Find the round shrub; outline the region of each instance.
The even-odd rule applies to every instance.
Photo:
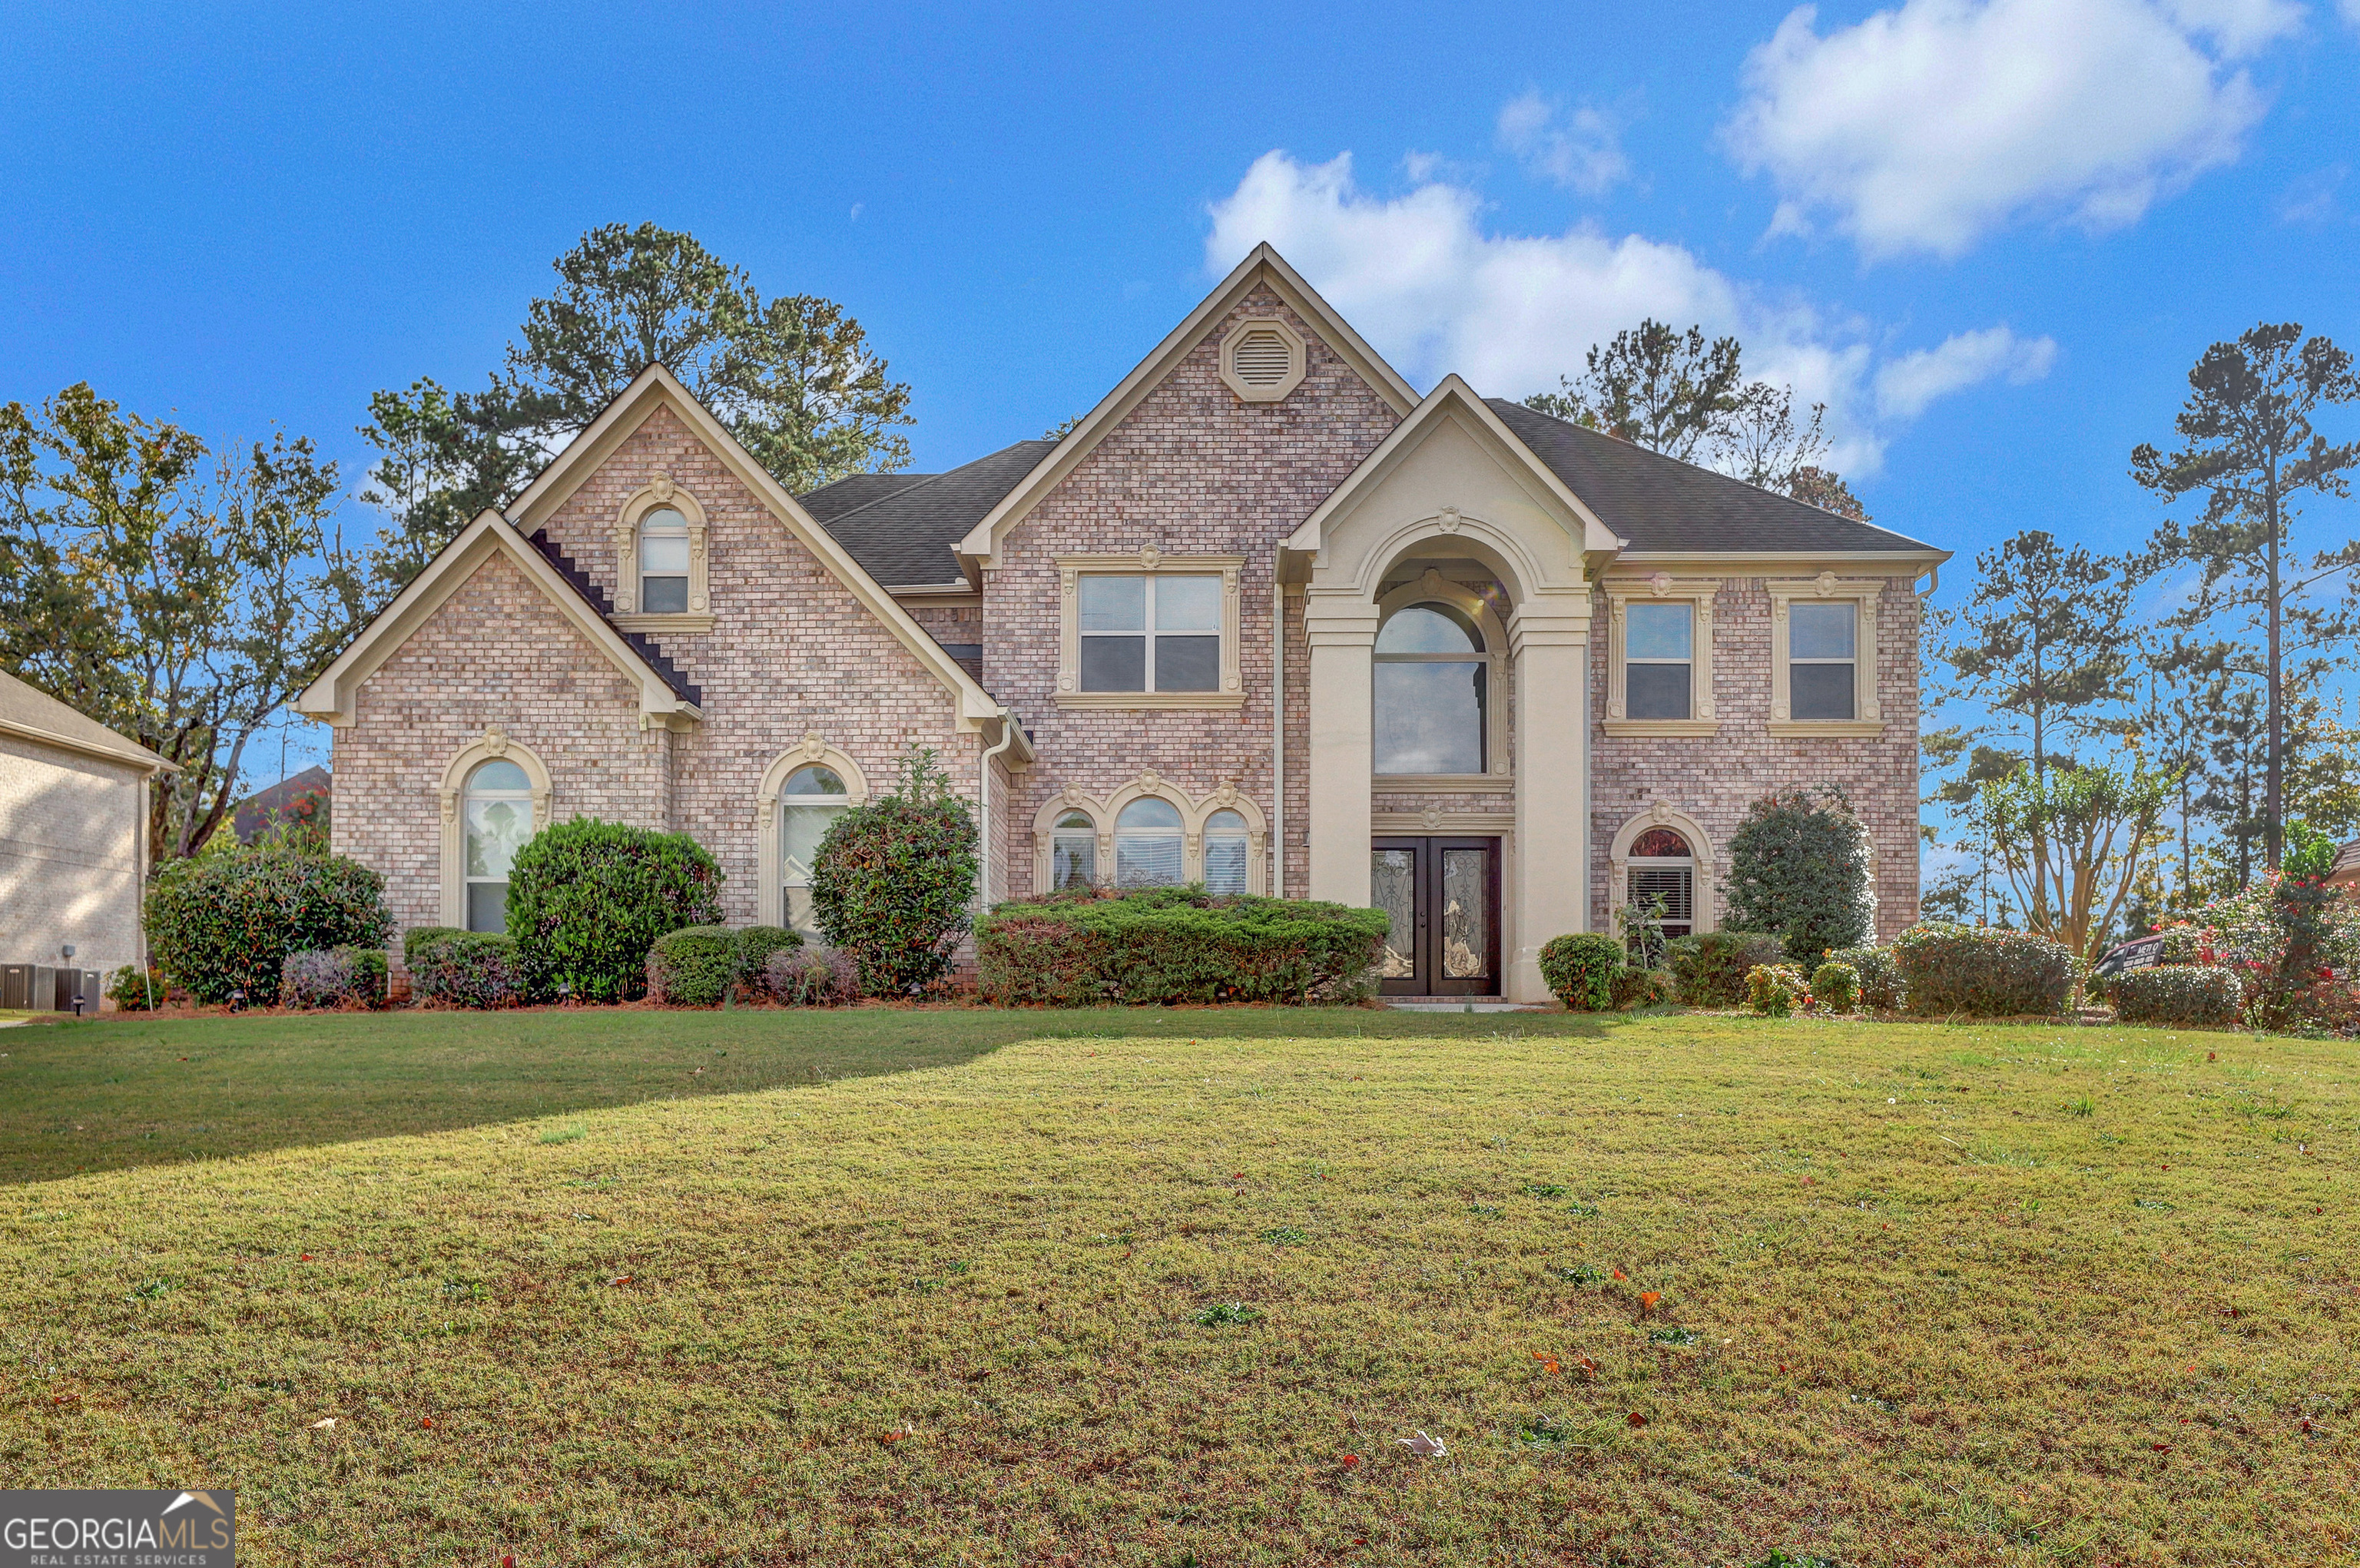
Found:
[[[649,999],[662,1004],[694,1007],[716,1007],[732,993],[741,972],[736,933],[717,925],[685,927],[665,933],[654,941],[646,964]]]
[[[738,984],[752,991],[761,987],[769,960],[774,953],[800,948],[805,940],[801,933],[785,927],[767,926],[754,926],[738,929],[734,934],[738,961]]]
[[[1156,888],[1114,895],[1088,891],[1001,904],[978,926],[978,988],[999,1005],[1162,1004],[1229,1001],[1328,1004],[1360,1001],[1371,992],[1388,925],[1383,912],[1324,902],[1209,894],[1200,888]]]
[[[608,1003],[638,998],[645,991],[648,956],[658,937],[681,927],[718,924],[721,873],[712,856],[692,838],[586,817],[546,827],[519,850],[512,862],[507,909],[508,935],[515,939],[529,999],[567,994],[578,1000]]]
[[[1857,947],[1834,949],[1829,956],[1831,960],[1851,966],[1858,979],[1859,994],[1857,1005],[1868,1011],[1890,1013],[1903,1011],[1907,992],[1892,948]]]
[[[451,939],[470,935],[462,928],[438,926],[411,927],[403,933],[401,945],[405,969],[415,970],[427,950]]]
[[[1787,1017],[1797,1005],[1807,1005],[1811,1000],[1799,969],[1785,964],[1758,965],[1747,974],[1747,1002],[1753,1012],[1766,1016]]]
[[[1610,982],[1612,1005],[1617,1010],[1662,1004],[1672,1000],[1676,988],[1673,976],[1668,970],[1645,968],[1625,964],[1617,968]]]
[[[169,989],[166,978],[160,970],[152,966],[144,970],[137,965],[126,964],[117,969],[107,980],[104,994],[123,1011],[143,1011],[163,1006],[168,1000]]]
[[[1912,1012],[1930,1015],[1960,1014],[1982,1016],[2054,1016],[2065,1011],[2078,972],[2071,951],[2053,940],[2020,931],[1933,923],[1915,927],[1896,939],[1892,948]]]
[[[265,1004],[279,992],[281,966],[290,953],[348,946],[382,948],[391,930],[380,874],[342,856],[318,856],[273,849],[236,850],[172,862],[160,872],[148,897],[145,916],[153,961],[201,1003],[224,1003],[241,991],[249,1003]]]
[[[445,927],[430,927],[410,933],[410,939],[423,932],[432,934],[422,943],[405,938],[405,962],[411,974],[411,994],[418,1003],[476,1010],[519,1006],[526,996],[517,944],[503,933],[474,933]]]
[[[377,948],[346,946],[330,949],[290,954],[282,962],[279,1004],[289,1009],[329,1009],[352,1010],[382,1006],[387,997],[388,965],[385,952]]]
[[[1781,962],[1786,951],[1776,937],[1762,932],[1725,930],[1694,935],[1671,940],[1666,946],[1666,963],[1673,975],[1677,998],[1687,1006],[1727,1009],[1743,1004],[1747,996],[1747,976],[1754,967]]]
[[[2244,992],[2238,975],[2229,969],[2208,966],[2174,966],[2129,970],[2114,978],[2108,989],[2119,1020],[2124,1023],[2154,1023],[2225,1028],[2239,1023]]]
[[[811,895],[817,922],[833,946],[853,956],[867,994],[900,998],[922,992],[948,976],[957,943],[970,923],[979,869],[976,822],[967,803],[955,796],[932,749],[917,749],[904,758],[896,788],[869,804],[841,812],[830,825],[814,853]]]
[[[1797,791],[1775,794],[1755,802],[1730,842],[1731,870],[1727,888],[1731,925],[1780,936],[1787,959],[1803,965],[1818,964],[1829,949],[1861,944],[1872,930],[1875,903],[1870,880],[1868,832],[1841,791],[1830,787],[1818,792]]]
[[[1594,932],[1559,935],[1542,947],[1538,960],[1542,977],[1551,991],[1569,1011],[1603,1011],[1614,1006],[1613,982],[1616,970],[1623,967],[1624,948],[1616,938]]]
[[[850,957],[838,949],[814,945],[777,949],[768,958],[763,971],[764,987],[778,1002],[793,1006],[828,1006],[847,1004],[860,999],[858,968]]]
[[[1862,992],[1862,981],[1858,970],[1852,964],[1831,959],[1819,966],[1810,977],[1809,989],[1815,1003],[1837,1012],[1849,1013],[1859,1008]]]

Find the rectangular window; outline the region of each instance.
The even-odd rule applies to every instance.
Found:
[[[1222,586],[1218,576],[1162,574],[1135,576],[1087,572],[1077,581],[1080,649],[1080,688],[1086,692],[1212,692],[1220,689]]]
[[[1627,609],[1625,665],[1627,715],[1633,719],[1687,719],[1692,717],[1693,609],[1687,603],[1633,603]]]
[[[1789,611],[1789,693],[1791,716],[1797,720],[1850,720],[1856,718],[1857,606],[1852,603],[1793,603]]]
[[[651,614],[682,613],[687,611],[691,543],[684,532],[672,535],[650,533],[642,536],[640,543],[641,587],[641,611]]]

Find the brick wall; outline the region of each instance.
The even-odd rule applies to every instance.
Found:
[[[1196,348],[1009,534],[987,579],[983,620],[987,684],[1033,730],[1041,764],[1017,782],[1015,887],[1031,892],[1031,821],[1045,799],[1071,784],[1101,796],[1151,769],[1199,798],[1229,778],[1267,815],[1272,812],[1272,580],[1276,547],[1395,425],[1393,409],[1267,289],[1257,289],[1226,316],[1209,324]],[[1060,647],[1060,587],[1054,559],[1060,554],[1129,552],[1152,543],[1164,554],[1236,554],[1247,558],[1240,574],[1241,707],[1212,710],[1059,709],[1054,702]],[[1308,341],[1306,379],[1278,403],[1243,403],[1218,379],[1218,344],[1238,319],[1277,315]],[[1296,792],[1288,799],[1289,872],[1300,883],[1305,799]],[[1289,690],[1299,702],[1304,682],[1298,598],[1290,648]],[[1287,740],[1289,777],[1303,780],[1308,747],[1298,726]]]

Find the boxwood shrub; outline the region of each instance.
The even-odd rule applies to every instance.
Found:
[[[2119,1020],[2124,1023],[2159,1023],[2216,1027],[2231,1027],[2240,1021],[2243,994],[2240,978],[2231,970],[2212,966],[2170,965],[2131,970],[2114,977],[2108,989]]]
[[[711,854],[687,834],[662,832],[591,818],[578,818],[547,827],[518,850],[511,866],[507,911],[507,934],[515,939],[530,1001],[563,994],[589,1003],[634,1000],[646,991],[648,954],[658,938],[681,927],[718,924],[721,873]]]
[[[517,944],[503,933],[473,933],[448,927],[421,927],[405,936],[405,963],[410,972],[412,999],[417,1003],[473,1009],[491,1009],[521,1005],[525,992]]]
[[[738,979],[739,985],[751,990],[760,990],[770,959],[777,952],[800,950],[805,940],[801,933],[784,927],[767,926],[755,926],[737,929],[734,934],[738,960]]]
[[[1556,937],[1542,947],[1537,962],[1545,983],[1569,1011],[1602,1011],[1614,1007],[1614,976],[1624,966],[1625,948],[1617,938],[1599,933],[1570,933]]]
[[[1661,1004],[1674,999],[1676,989],[1674,979],[1668,970],[1623,964],[1616,969],[1611,981],[1612,1002],[1616,1010]]]
[[[148,896],[145,916],[153,961],[200,1003],[222,1003],[241,991],[251,1004],[267,1004],[279,995],[282,966],[289,954],[349,946],[381,949],[391,932],[380,874],[342,856],[318,856],[275,848],[236,850],[176,861],[162,869]]]
[[[2071,951],[2058,942],[2026,932],[1929,922],[1905,932],[1892,947],[1912,1012],[1923,1015],[2053,1016],[2065,1011],[2078,973]]]
[[[382,1006],[387,999],[388,965],[385,952],[379,948],[345,946],[329,949],[289,954],[282,963],[279,1004],[290,1009],[360,1009]]]
[[[1676,938],[1666,945],[1666,963],[1673,975],[1678,1001],[1693,1007],[1732,1008],[1747,1003],[1747,978],[1753,968],[1782,962],[1786,952],[1778,938],[1768,933],[1724,930]]]
[[[1832,949],[1829,960],[1849,965],[1859,978],[1859,1007],[1871,1012],[1899,1012],[1905,1008],[1906,988],[1892,948],[1857,947]]]
[[[733,992],[741,971],[735,933],[723,927],[713,925],[684,927],[665,933],[653,942],[646,964],[647,993],[650,1000],[663,1004],[695,1007],[716,1007]]]
[[[1389,921],[1383,912],[1329,903],[1240,895],[1217,896],[1195,887],[1141,890],[1120,895],[1087,891],[1000,905],[978,925],[978,987],[986,998],[1000,1005],[1160,1004],[1221,1001],[1327,1003],[1358,1001],[1371,993]]]

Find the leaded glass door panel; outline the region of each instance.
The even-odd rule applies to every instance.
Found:
[[[1381,970],[1380,990],[1393,994],[1496,994],[1500,992],[1499,952],[1500,852],[1497,839],[1391,838],[1372,840],[1371,898],[1389,916],[1390,928]]]

